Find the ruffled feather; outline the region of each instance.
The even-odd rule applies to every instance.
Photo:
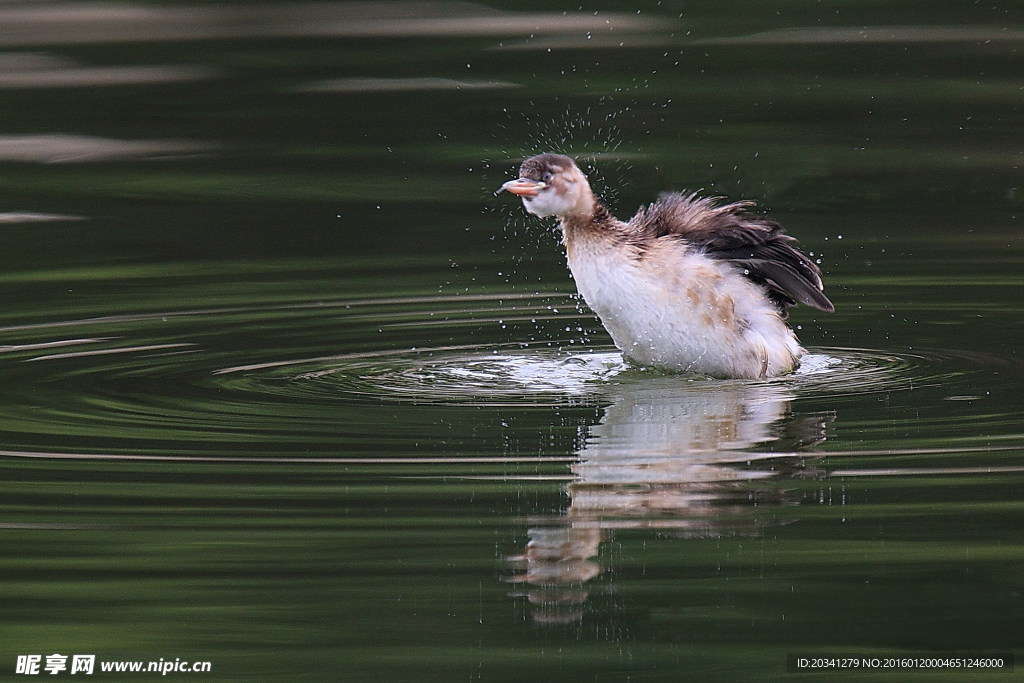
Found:
[[[657,202],[643,208],[627,223],[639,243],[658,238],[681,239],[710,258],[731,263],[745,276],[762,287],[784,317],[789,307],[799,303],[827,312],[835,310],[833,304],[823,293],[820,269],[812,260],[793,246],[796,240],[783,232],[781,227],[771,219],[748,212],[755,204],[749,201],[725,203],[718,197],[699,197],[696,193],[662,195]]]

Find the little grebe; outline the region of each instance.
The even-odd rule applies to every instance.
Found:
[[[616,219],[594,195],[586,177],[570,157],[550,153],[531,157],[522,163],[518,177],[500,188],[520,196],[528,212],[541,217],[555,216],[560,220],[569,269],[584,300],[593,309],[627,360],[641,365],[728,378],[762,378],[783,375],[795,369],[804,350],[785,321],[788,307],[800,303],[831,313],[835,308],[824,294],[818,266],[791,244],[796,241],[770,219],[746,212],[753,202],[720,203],[719,199],[687,194],[664,194],[657,202],[642,208],[628,223]]]

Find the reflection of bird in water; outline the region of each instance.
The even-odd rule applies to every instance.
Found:
[[[519,178],[506,183],[500,188],[520,196],[529,212],[541,217],[556,216],[561,222],[568,263],[581,295],[602,321],[617,346],[628,359],[638,364],[724,377],[747,378],[771,377],[793,371],[804,351],[784,320],[788,307],[799,302],[827,312],[834,308],[822,289],[819,267],[791,244],[795,242],[773,221],[747,212],[751,202],[723,203],[694,195],[668,194],[641,210],[628,223],[616,219],[594,195],[586,177],[568,156],[544,154],[528,158],[521,166]]]
[[[511,574],[505,580],[527,586],[520,592],[530,600],[535,621],[549,623],[580,620],[590,591],[585,587],[603,572],[598,549],[615,531],[630,529],[657,529],[662,536],[697,538],[758,535],[765,525],[780,523],[775,504],[767,515],[758,514],[758,505],[768,501],[786,503],[787,490],[767,482],[795,471],[807,476],[806,456],[785,455],[823,441],[832,415],[792,415],[789,408],[794,396],[783,383],[682,381],[676,376],[661,376],[610,385],[610,401],[600,423],[589,428],[572,471],[574,478],[567,486],[569,504],[563,515],[528,529],[529,540],[523,553],[508,558]],[[770,446],[774,452],[757,454],[750,449]]]
[[[755,494],[762,499],[782,493],[759,489],[755,483],[784,474],[788,467],[774,454],[769,455],[771,466],[757,464],[766,456],[748,450],[769,443],[786,449],[796,430],[802,433],[795,438],[802,443],[823,439],[822,416],[794,418],[788,410],[794,395],[776,383],[701,383],[682,387],[671,377],[661,377],[618,388],[600,423],[591,427],[572,470],[577,478],[567,486],[571,500],[568,514],[576,524],[595,519],[603,529],[635,527],[673,529],[677,535],[702,537],[755,531],[736,526],[760,521],[743,515]]]

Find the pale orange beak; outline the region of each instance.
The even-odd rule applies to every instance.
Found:
[[[536,197],[542,189],[546,188],[546,183],[525,178],[519,178],[504,183],[498,191],[499,192],[503,190],[523,197],[532,198]]]

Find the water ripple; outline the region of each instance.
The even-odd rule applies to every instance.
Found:
[[[391,351],[289,361],[272,364],[221,369],[217,374],[244,374],[245,378],[231,383],[233,388],[262,393],[334,399],[359,397],[401,402],[490,404],[504,402],[544,405],[599,398],[609,383],[647,381],[653,377],[673,379],[682,385],[758,384],[766,381],[710,379],[696,375],[674,374],[631,366],[617,351],[576,345],[571,352],[562,347],[539,343],[492,350],[469,347],[434,348],[411,351]],[[905,390],[947,382],[966,370],[949,366],[969,360],[961,354],[942,351],[914,354],[847,348],[817,348],[807,355],[795,374],[765,382],[781,385],[801,395],[836,396]]]
[[[0,389],[0,412],[7,434],[5,456],[174,458],[198,461],[238,458],[267,463],[306,457],[328,462],[379,458],[382,443],[400,452],[422,447],[421,438],[464,408],[493,410],[577,406],[602,408],[640,395],[653,406],[706,402],[712,393],[737,394],[755,411],[765,396],[782,405],[800,398],[815,411],[834,410],[842,398],[874,393],[883,397],[927,388],[929,403],[942,403],[950,414],[972,414],[976,428],[1016,444],[1020,417],[1016,409],[988,415],[976,407],[990,388],[1012,384],[1019,370],[1002,373],[1007,361],[958,351],[927,350],[899,351],[835,347],[815,347],[791,376],[762,381],[712,379],[647,370],[630,366],[613,347],[587,340],[588,314],[558,294],[416,297],[242,306],[112,315],[0,327],[0,362],[9,383]],[[438,452],[415,458],[473,456],[444,450],[448,441],[438,436]],[[952,430],[952,418],[943,413],[939,418]],[[506,455],[488,454],[494,463]],[[31,394],[16,388],[33,386]]]

